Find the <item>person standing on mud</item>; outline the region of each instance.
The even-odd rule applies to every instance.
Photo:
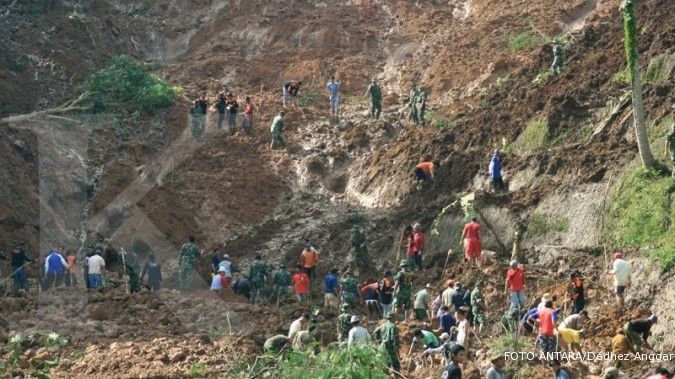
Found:
[[[570,278],[572,282],[572,292],[569,300],[572,304],[572,314],[576,314],[582,311],[585,307],[584,278],[582,274],[578,271],[574,270],[571,274]]]
[[[14,248],[10,254],[11,276],[14,282],[14,288],[15,292],[23,291],[28,289],[29,285],[27,273],[25,269],[25,264],[37,262],[33,258],[28,255],[25,250],[25,244],[19,240],[14,243]]]
[[[228,126],[231,133],[234,133],[236,128],[236,121],[239,105],[235,97],[232,93],[228,93],[226,105],[227,112],[228,118]]]
[[[218,128],[221,129],[225,118],[226,109],[227,97],[224,90],[223,90],[218,93],[218,94],[216,106],[218,113]],[[216,269],[217,271],[217,266]]]
[[[565,53],[563,45],[559,39],[555,39],[553,43],[553,54],[554,58],[553,62],[551,66],[551,72],[556,75],[560,74],[563,68],[564,62],[564,53]]]
[[[270,149],[274,149],[275,142],[279,142],[285,147],[286,143],[282,135],[284,124],[285,111],[281,111],[273,120],[272,124],[270,129],[272,138],[270,146]]]
[[[521,310],[525,309],[526,303],[526,299],[524,291],[525,286],[524,282],[525,278],[524,270],[515,259],[510,262],[510,267],[507,273],[505,283],[505,294],[510,294],[510,309],[515,310],[519,309]]]
[[[393,321],[395,317],[395,313],[390,313],[383,324],[376,328],[373,334],[375,336],[375,340],[380,342],[380,350],[384,353],[387,358],[387,365],[397,372],[400,372],[401,368],[398,353],[400,346],[399,330]]]
[[[344,273],[341,283],[341,302],[347,304],[351,309],[355,309],[357,301],[359,298],[359,294],[358,281],[352,275],[352,271],[348,270]]]
[[[382,307],[383,317],[387,318],[391,310],[393,300],[394,290],[394,282],[392,278],[392,270],[386,270],[383,278],[380,280],[379,285],[380,303]]]
[[[75,254],[72,250],[68,250],[66,254],[66,261],[69,267],[66,273],[65,279],[65,283],[67,287],[77,287],[77,262]]]
[[[339,95],[340,83],[335,81],[335,77],[333,74],[326,86],[328,93],[329,97],[330,111],[331,116],[339,116]]]
[[[354,249],[354,257],[356,265],[359,269],[361,273],[365,272],[371,264],[366,245],[367,239],[361,228],[356,224],[352,229],[351,245]]]
[[[557,318],[555,310],[553,308],[553,301],[549,301],[545,303],[545,308],[539,311],[538,314],[539,327],[536,342],[541,349],[541,353],[546,354],[555,352],[557,350],[557,346],[555,332]]]
[[[267,264],[262,260],[262,256],[259,254],[257,254],[249,270],[249,279],[251,283],[251,298],[252,302],[261,301],[264,296],[264,288],[268,278],[270,270]]]
[[[148,286],[152,292],[157,292],[161,287],[162,278],[161,267],[159,263],[155,261],[155,255],[151,253],[148,257],[148,260],[145,264],[142,271],[140,279],[143,280],[146,275],[148,276],[147,281]]]
[[[406,263],[401,263],[400,267],[401,269],[396,275],[394,279],[395,281],[395,288],[394,305],[396,314],[402,313],[405,319],[409,319],[408,311],[412,311],[411,291],[412,275],[406,271]]]
[[[196,239],[192,234],[188,238],[188,242],[181,247],[178,260],[179,262],[179,270],[178,285],[180,290],[185,291],[189,291],[196,269],[197,262],[201,256],[201,253],[195,243]]]
[[[418,222],[413,225],[412,241],[413,263],[412,267],[416,270],[422,270],[422,253],[425,247],[426,239],[421,226]],[[411,267],[410,262],[409,262],[408,266]]]
[[[499,191],[505,188],[505,184],[502,178],[501,172],[502,168],[501,160],[499,156],[499,149],[495,149],[489,165],[489,173],[491,180],[492,187],[495,191]]]
[[[202,94],[198,99],[194,101],[194,105],[191,112],[193,119],[193,129],[200,129],[204,130],[206,126],[206,117],[208,109],[208,102],[206,94]]]
[[[140,292],[140,276],[141,270],[136,253],[132,251],[126,251],[122,248],[119,253],[120,258],[119,261],[123,262],[123,267],[124,271],[128,278],[129,291],[131,294]]]
[[[96,290],[103,286],[103,278],[102,274],[105,269],[106,265],[104,260],[101,255],[102,251],[98,248],[96,248],[92,256],[90,256],[86,261],[88,278],[89,289]]]
[[[49,255],[45,258],[44,273],[46,281],[45,289],[49,289],[54,288],[60,286],[64,278],[64,274],[69,268],[68,264],[63,257],[56,249],[52,249]]]
[[[675,179],[675,123],[672,123],[670,132],[666,138],[665,146],[666,154],[669,153],[672,167],[671,172],[671,176]]]
[[[339,285],[337,277],[337,269],[331,269],[324,279],[324,307],[337,309],[339,304],[338,298],[339,292]]]
[[[427,105],[427,94],[425,90],[420,89],[415,105],[418,118],[418,124],[422,126],[426,125],[425,117],[425,113]]]
[[[252,131],[253,115],[255,108],[249,96],[245,98],[242,126],[243,130],[247,133],[249,133]]]
[[[273,275],[273,284],[272,295],[271,300],[277,304],[284,303],[288,300],[288,289],[292,282],[290,273],[286,270],[286,266],[282,263]]]
[[[382,110],[382,106],[381,102],[382,100],[382,96],[381,89],[377,82],[377,80],[374,76],[371,83],[368,87],[366,93],[369,96],[371,105],[370,113],[373,119],[379,119]]]
[[[417,110],[417,103],[419,92],[415,83],[413,83],[408,98],[407,106],[409,107],[409,120],[415,125],[419,124],[419,120]]]
[[[624,296],[626,288],[630,286],[631,264],[624,259],[622,252],[618,252],[613,255],[614,260],[611,272],[614,278],[615,295],[616,295],[617,304],[622,308],[624,307]]]
[[[320,262],[319,258],[319,254],[317,250],[307,241],[305,241],[305,245],[303,250],[300,256],[300,264],[302,265],[302,269],[308,276],[312,280],[316,279],[316,267]]]
[[[471,222],[465,225],[461,238],[464,243],[465,255],[465,259],[469,266],[473,267],[473,261],[478,261],[478,267],[481,266],[480,262],[482,250],[480,235],[481,227],[476,216],[471,221]]]

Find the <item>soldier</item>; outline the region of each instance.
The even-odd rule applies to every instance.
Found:
[[[404,318],[405,319],[409,318],[406,311],[412,310],[412,303],[411,296],[412,286],[411,288],[412,280],[412,275],[406,271],[407,263],[400,263],[401,271],[398,272],[394,278],[395,282],[395,297],[394,301],[395,309],[395,313],[403,312]]]
[[[367,93],[370,97],[371,107],[371,112],[370,110],[371,116],[375,119],[379,119],[382,107],[381,103],[382,97],[381,89],[377,82],[376,78],[373,78],[371,84],[368,86]]]
[[[418,123],[425,127],[425,114],[427,98],[427,94],[424,90],[420,90],[419,93],[417,100],[415,105],[418,117]]]
[[[282,134],[284,123],[285,111],[281,111],[273,120],[272,125],[270,130],[272,135],[272,140],[270,145],[270,149],[273,149],[276,141],[278,141],[285,146],[286,144]]]
[[[398,355],[398,351],[400,347],[399,335],[399,331],[396,325],[392,321],[395,316],[392,312],[387,316],[387,320],[374,331],[375,340],[380,341],[380,350],[387,356],[388,364],[395,372],[400,372],[401,369]]]
[[[337,338],[338,342],[345,342],[347,341],[349,330],[350,332],[351,324],[350,326],[351,314],[347,311],[349,311],[349,304],[342,304],[341,309],[342,313],[338,316],[336,320],[337,324]]]
[[[257,300],[261,299],[264,294],[264,286],[267,281],[267,278],[269,274],[269,269],[266,263],[262,261],[262,257],[258,254],[252,264],[250,268],[249,275],[249,279],[251,283],[251,301],[255,303]]]
[[[162,278],[161,265],[155,261],[155,256],[152,252],[148,257],[148,260],[144,266],[141,275],[141,281],[147,275],[147,285],[152,292],[155,292],[159,290],[161,286]]]
[[[478,325],[476,329],[478,334],[480,334],[484,325],[487,320],[485,313],[485,305],[483,297],[481,291],[482,286],[482,282],[479,280],[475,285],[474,289],[471,293],[470,298],[471,308],[474,319],[474,325]]]
[[[122,248],[119,252],[120,260],[123,264],[123,268],[128,278],[129,289],[130,293],[138,293],[140,290],[140,276],[141,270],[136,253],[132,251],[127,252]]]
[[[355,278],[351,276],[352,272],[348,270],[345,273],[341,283],[342,294],[341,297],[341,301],[346,304],[352,309],[356,308],[356,302],[359,297],[358,282]]]
[[[273,275],[273,288],[271,300],[277,303],[277,306],[281,302],[288,300],[288,287],[292,284],[291,279],[290,273],[286,269],[285,265],[281,264],[278,269]]]
[[[364,272],[370,264],[370,260],[367,249],[366,244],[367,240],[365,235],[359,226],[355,225],[352,230],[352,234],[351,243],[353,248],[355,252],[355,262],[357,266]]]
[[[564,49],[561,42],[556,39],[553,44],[553,52],[554,58],[553,62],[551,66],[551,71],[556,75],[560,74],[563,67],[564,59]]]
[[[283,348],[287,346],[289,342],[289,338],[285,335],[277,335],[267,339],[264,344],[263,348],[266,353],[276,354],[282,351]]]
[[[179,289],[185,291],[189,291],[195,272],[195,267],[198,260],[201,256],[201,253],[195,244],[195,237],[191,235],[187,238],[190,240],[181,247],[179,257],[179,265],[180,269],[178,281]]]
[[[192,123],[193,129],[199,129],[204,130],[206,125],[206,117],[208,109],[208,101],[206,97],[206,94],[202,94],[198,99],[194,101],[194,105],[191,110],[192,118]]]
[[[671,126],[670,134],[666,137],[666,141],[665,146],[666,153],[670,153],[671,162],[672,166],[671,173],[672,177],[675,178],[675,122]]]
[[[410,121],[415,124],[419,124],[419,120],[416,106],[419,94],[415,84],[413,82],[412,88],[409,95],[407,104],[410,109],[410,113],[409,117]]]

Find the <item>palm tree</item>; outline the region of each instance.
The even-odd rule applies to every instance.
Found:
[[[638,61],[638,57],[637,38],[635,16],[634,0],[624,0],[620,8],[623,15],[624,25],[624,38],[629,77],[632,85],[632,98],[635,130],[639,153],[644,166],[647,168],[651,168],[655,167],[656,163],[651,151],[645,125],[645,114],[642,95],[642,89]]]

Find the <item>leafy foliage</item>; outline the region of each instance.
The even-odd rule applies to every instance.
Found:
[[[534,85],[538,85],[542,83],[554,75],[553,71],[549,68],[541,70],[532,82]]]
[[[527,228],[529,234],[533,236],[539,236],[544,235],[552,231],[563,233],[567,232],[569,229],[569,220],[562,218],[552,218],[546,215],[535,213],[530,216]]]
[[[89,78],[86,87],[92,95],[92,110],[98,112],[125,109],[132,113],[139,113],[152,114],[159,109],[164,108],[172,104],[181,92],[180,88],[169,86],[165,81],[150,73],[141,65],[127,56],[119,55],[112,58],[106,68],[95,73]]]
[[[509,38],[508,45],[509,50],[515,52],[519,52],[540,45],[544,44],[546,40],[543,36],[525,31],[515,35],[513,35]]]
[[[306,352],[291,352],[281,364],[278,372],[280,377],[286,378],[307,379],[358,379],[363,378],[376,379],[389,377],[385,359],[379,349],[373,345],[361,345],[347,348],[339,347],[321,352],[316,355]]]
[[[545,118],[541,118],[530,122],[514,143],[513,147],[514,151],[526,152],[538,150],[539,149],[545,147],[548,141],[548,135],[549,133],[548,124]]]
[[[297,103],[298,107],[303,108],[307,108],[319,105],[323,101],[327,102],[327,98],[318,91],[308,89],[308,90],[302,92],[298,95],[297,99]]]
[[[426,112],[427,126],[438,129],[442,130],[449,127],[453,126],[456,122],[456,121],[440,113],[436,112],[432,110],[427,110]]]

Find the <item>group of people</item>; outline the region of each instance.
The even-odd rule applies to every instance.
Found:
[[[218,93],[212,105],[218,116],[217,121],[217,127],[221,130],[226,120],[230,132],[234,133],[238,127],[237,122],[237,117],[240,112],[240,105],[236,96],[231,92],[227,92],[221,89]],[[190,114],[192,118],[192,125],[193,131],[198,130],[203,131],[206,127],[206,120],[209,112],[210,102],[205,93],[195,100],[190,108]],[[243,109],[241,121],[241,128],[247,133],[251,132],[253,125],[253,115],[256,109],[250,97],[246,96],[242,105]]]

